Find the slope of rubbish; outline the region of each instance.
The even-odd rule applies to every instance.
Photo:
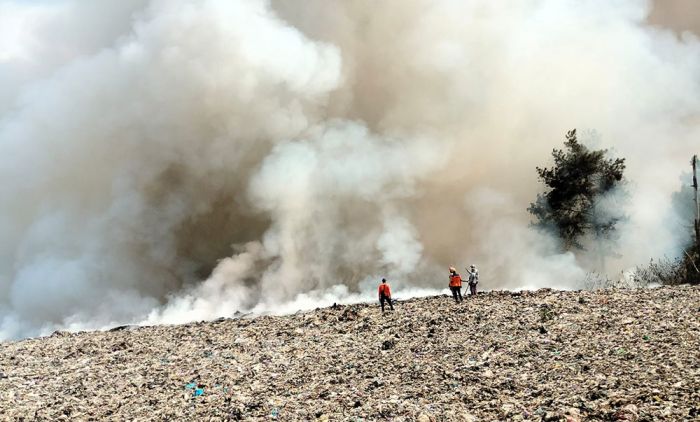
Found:
[[[412,299],[395,304],[396,311],[382,314],[376,304],[342,305],[288,316],[229,319],[175,326],[121,327],[108,332],[55,333],[49,337],[0,344],[0,419],[55,420],[392,420],[396,421],[493,420],[564,421],[595,420],[700,420],[700,287],[681,286],[644,290],[489,292],[456,304],[447,296]]]

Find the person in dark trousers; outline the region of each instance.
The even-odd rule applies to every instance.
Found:
[[[462,293],[461,295],[462,280],[460,276],[456,271],[455,267],[450,267],[449,270],[450,274],[449,275],[449,287],[452,293],[452,295],[456,303],[462,302],[463,300]]]
[[[474,296],[475,295],[477,294],[477,285],[479,281],[479,273],[477,268],[472,264],[468,270],[468,282],[470,290],[470,295]]]
[[[383,313],[386,301],[389,305],[391,310],[394,310],[391,298],[391,294],[390,287],[386,282],[386,278],[383,278],[381,283],[379,286],[378,291],[379,299],[382,311]]]

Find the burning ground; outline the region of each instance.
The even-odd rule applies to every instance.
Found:
[[[397,302],[395,312],[381,313],[375,304],[342,305],[289,316],[228,319],[172,326],[122,327],[106,332],[55,333],[48,337],[1,344],[0,349],[0,413],[4,419],[71,420],[137,419],[288,420],[569,420],[697,420],[700,416],[700,288],[683,286],[653,289],[564,292],[546,289],[533,292],[489,292],[456,305],[446,295]]]

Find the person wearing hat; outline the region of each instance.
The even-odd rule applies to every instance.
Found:
[[[391,310],[394,310],[391,298],[390,286],[386,283],[386,279],[382,277],[382,281],[378,289],[378,294],[382,312],[384,312],[385,304],[385,300],[389,305]]]
[[[476,295],[477,293],[477,286],[479,279],[479,274],[478,270],[473,263],[468,270],[467,268],[468,274],[468,282],[470,290],[470,295]]]
[[[455,267],[449,267],[449,287],[452,293],[452,295],[456,303],[462,302],[463,300],[461,292],[462,280],[460,276],[456,271]]]

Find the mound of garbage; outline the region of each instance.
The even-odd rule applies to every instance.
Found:
[[[411,299],[393,304],[396,311],[381,313],[378,304],[341,305],[288,316],[245,317],[174,326],[120,327],[105,332],[55,333],[48,337],[0,344],[0,413],[2,419],[49,420],[321,420],[468,421],[493,420],[560,421],[605,420],[645,421],[660,420],[700,420],[700,287],[679,286],[633,290],[502,292],[481,293],[456,304],[447,296]]]

